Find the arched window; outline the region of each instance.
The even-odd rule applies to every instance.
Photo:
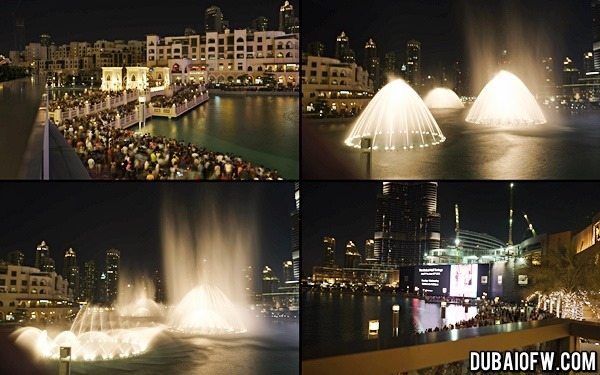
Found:
[[[131,76],[131,81],[134,82],[132,81],[136,81],[136,76],[134,75]]]
[[[237,43],[244,43],[244,39],[242,37],[238,37],[236,40]]]
[[[252,66],[248,66],[247,69],[248,72],[252,72],[253,70]]]

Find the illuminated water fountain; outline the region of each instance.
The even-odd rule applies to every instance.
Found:
[[[13,333],[16,343],[31,351],[36,357],[58,359],[60,347],[66,346],[71,348],[72,359],[76,361],[86,361],[109,360],[139,355],[147,351],[154,340],[164,329],[163,325],[135,327],[133,322],[119,316],[116,310],[112,308],[93,306],[81,308],[69,330],[53,335],[47,331],[32,327],[25,327],[18,330]]]
[[[205,197],[197,210],[170,203],[165,205],[162,233],[163,251],[163,259],[169,304],[174,305],[167,316],[167,324],[171,329],[188,334],[215,335],[247,332],[251,327],[249,308],[245,308],[246,300],[242,271],[249,263],[249,257],[255,244],[256,222],[253,218],[241,218],[239,212],[227,212],[218,205],[218,198]]]
[[[443,142],[445,138],[431,113],[417,93],[404,80],[398,79],[389,83],[380,90],[369,103],[357,120],[350,134],[345,141],[346,145],[361,148],[361,138],[370,138],[373,150],[383,150],[387,151],[402,150],[430,147]]]
[[[154,284],[147,279],[142,277],[135,280],[128,280],[125,274],[121,274],[119,281],[119,293],[117,307],[120,316],[135,318],[143,318],[160,320],[164,317],[165,307],[154,300],[155,290]]]
[[[468,114],[466,121],[477,124],[504,126],[512,126],[544,124],[546,120],[543,113],[534,97],[525,85],[518,77],[511,73],[503,70],[498,73],[483,89],[476,100]]]
[[[453,90],[446,88],[435,88],[428,93],[424,99],[424,102],[429,109],[461,109],[465,107],[462,102],[458,96]]]

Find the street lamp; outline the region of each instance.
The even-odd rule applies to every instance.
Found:
[[[141,133],[142,127],[142,123],[145,128],[145,104],[146,100],[145,96],[139,96],[138,99],[139,105],[139,109],[138,113],[139,117],[139,130]]]

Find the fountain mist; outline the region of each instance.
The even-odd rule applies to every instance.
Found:
[[[165,199],[163,205],[162,236],[164,273],[169,304],[175,305],[168,318],[168,325],[177,330],[193,333],[210,334],[241,332],[248,330],[250,324],[242,272],[251,262],[250,255],[256,252],[255,235],[258,223],[255,218],[231,207],[218,204],[225,198],[203,192],[196,206],[183,206],[170,199]],[[253,201],[248,196],[248,205]]]
[[[380,149],[388,151],[429,147],[443,142],[445,138],[431,113],[417,93],[402,79],[397,79],[384,86],[369,103],[357,120],[349,136],[345,141],[346,145],[359,148],[362,137],[368,137],[372,139],[372,146],[374,150]]]
[[[462,102],[458,96],[453,90],[446,88],[435,88],[428,93],[425,98],[424,102],[429,109],[461,109],[465,107]]]

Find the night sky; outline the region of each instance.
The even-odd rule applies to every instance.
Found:
[[[42,0],[2,0],[0,8],[0,53],[8,54],[9,50],[14,49],[14,12],[25,19],[26,44],[32,41],[39,42],[39,35],[46,33],[50,34],[57,45],[72,41],[86,41],[91,42],[101,39],[145,40],[146,34],[158,34],[163,36],[176,35],[183,35],[185,27],[191,27],[198,32],[204,32],[204,10],[214,4],[220,7],[231,28],[244,28],[250,25],[251,21],[258,16],[266,16],[272,29],[276,29],[278,25],[279,7],[283,4],[284,0],[181,0],[177,1],[137,0],[111,0],[95,1],[59,0],[46,1]],[[290,0],[291,4],[298,10],[298,0]]]
[[[327,56],[333,56],[335,51],[335,38],[344,30],[349,37],[351,45],[356,54],[358,62],[362,65],[364,44],[372,37],[376,43],[381,62],[386,51],[398,51],[405,55],[407,41],[413,38],[422,42],[422,62],[425,72],[435,74],[439,66],[449,66],[453,61],[460,60],[468,70],[466,33],[493,34],[501,42],[508,34],[516,38],[529,43],[526,47],[540,53],[549,53],[555,56],[555,61],[561,62],[565,55],[569,55],[581,69],[583,53],[592,49],[592,18],[589,0],[529,0],[525,1],[511,0],[405,0],[401,1],[379,0],[368,2],[351,2],[340,0],[302,0],[302,42],[304,51],[308,43],[317,40],[325,43]]]
[[[345,245],[349,240],[353,240],[364,257],[364,241],[373,237],[375,222],[376,196],[382,182],[326,183],[311,183],[307,182],[302,184],[302,260],[303,274],[309,274],[313,266],[322,262],[322,237],[329,236],[336,238],[336,255],[338,264],[342,264]],[[523,211],[527,214],[538,234],[559,232],[567,230],[579,230],[591,222],[592,216],[600,211],[599,183],[595,182],[515,182],[514,191],[513,242],[521,242],[528,226],[523,217]],[[454,239],[454,204],[458,202],[460,210],[460,227],[463,229],[487,233],[506,242],[508,234],[509,182],[440,182],[438,188],[438,211],[441,215],[442,238]]]
[[[291,259],[291,223],[290,214],[294,208],[293,183],[158,183],[154,184],[136,183],[91,183],[57,182],[48,183],[4,182],[0,184],[0,257],[5,259],[8,252],[17,249],[25,253],[25,265],[33,265],[36,245],[44,239],[50,248],[50,255],[56,262],[56,269],[61,274],[65,250],[72,246],[76,252],[80,268],[86,260],[95,259],[97,266],[103,267],[106,249],[115,248],[120,250],[122,267],[136,274],[149,273],[160,267],[161,259],[161,205],[166,198],[188,207],[197,207],[200,212],[210,199],[225,211],[234,211],[243,217],[255,218],[258,227],[257,240],[257,262],[254,266],[257,272],[265,265],[270,265],[278,276],[282,278],[282,261]]]

